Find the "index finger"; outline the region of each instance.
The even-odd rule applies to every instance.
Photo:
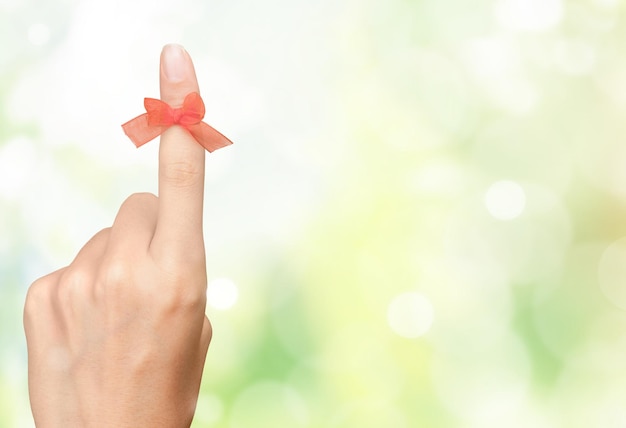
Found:
[[[168,257],[178,257],[185,258],[192,255],[204,255],[204,249],[202,229],[205,159],[205,149],[182,127],[175,125],[167,129],[161,136],[159,154],[158,218],[155,232],[150,248],[162,254],[166,253]],[[160,60],[160,86],[161,100],[175,108],[182,106],[185,96],[192,92],[199,92],[198,85],[192,60],[186,50],[181,45],[166,45],[163,49]]]

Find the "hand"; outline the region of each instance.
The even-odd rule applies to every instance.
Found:
[[[134,194],[123,203],[111,227],[101,230],[83,247],[70,265],[37,280],[29,289],[24,310],[24,325],[27,339],[30,401],[37,427],[189,427],[194,414],[206,354],[213,331],[205,314],[206,296],[206,271],[202,224],[205,150],[182,128],[174,126],[162,133],[159,157],[159,197],[149,194]],[[188,93],[199,90],[192,62],[186,51],[178,45],[167,45],[161,54],[160,75],[161,99],[172,106],[180,106]]]

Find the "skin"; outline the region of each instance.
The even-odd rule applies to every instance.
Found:
[[[24,312],[24,322],[28,351],[29,390],[32,411],[37,427],[189,427],[193,418],[206,354],[212,335],[211,325],[205,314],[206,298],[206,266],[202,227],[205,151],[183,128],[174,125],[162,134],[159,157],[159,197],[147,193],[131,195],[122,205],[111,227],[103,229],[85,244],[71,264],[35,281],[28,291]],[[160,91],[162,100],[174,107],[180,106],[188,93],[199,90],[191,58],[181,46],[169,45],[162,50],[160,66]]]

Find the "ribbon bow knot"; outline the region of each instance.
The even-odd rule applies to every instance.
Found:
[[[150,98],[144,98],[145,113],[122,125],[124,131],[134,144],[138,147],[159,136],[170,126],[177,125],[184,127],[205,149],[211,152],[225,146],[232,144],[230,140],[210,126],[202,121],[205,114],[205,106],[201,97],[197,92],[192,92],[185,97],[182,107],[174,108],[161,100]]]

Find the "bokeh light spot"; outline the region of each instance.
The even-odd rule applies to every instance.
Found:
[[[238,298],[238,289],[235,283],[230,278],[217,278],[210,281],[207,286],[207,303],[215,309],[224,310],[231,308],[236,302]]]
[[[46,44],[49,40],[50,36],[50,32],[49,28],[44,24],[40,23],[36,23],[31,25],[28,29],[28,39],[30,43],[36,46],[42,46]]]
[[[214,395],[201,393],[198,398],[194,420],[196,422],[203,425],[212,425],[218,422],[222,419],[224,412],[224,406],[222,400],[218,397]]]
[[[394,298],[389,305],[387,315],[389,325],[394,332],[402,337],[411,338],[416,338],[425,334],[430,328],[433,322],[434,316],[434,309],[429,299],[421,294],[416,292],[407,292],[399,295]]]
[[[511,30],[532,31],[543,31],[554,27],[561,21],[563,13],[563,5],[561,0],[503,0],[496,3],[495,13],[498,23],[503,27]]]
[[[37,158],[35,148],[33,142],[26,137],[18,137],[7,142],[0,150],[0,197],[12,200],[16,199],[27,193],[26,188],[32,176],[32,172],[37,170],[35,163]]]
[[[404,428],[408,427],[407,419],[403,412],[394,406],[393,403],[386,401],[362,400],[349,403],[343,407],[333,418],[329,426],[332,428],[349,428],[353,427],[366,428],[392,427],[397,428]]]
[[[295,428],[309,425],[309,411],[306,403],[300,394],[293,388],[285,384],[269,380],[255,383],[243,390],[236,398],[232,408],[229,427],[234,428],[246,428],[253,427],[260,428],[291,427]]]
[[[511,220],[520,216],[525,208],[526,200],[526,196],[524,190],[518,183],[507,180],[502,180],[494,183],[490,186],[485,195],[484,200],[485,205],[489,213],[495,218],[501,220]]]
[[[619,5],[620,1],[621,0],[594,0],[593,3],[600,7],[610,9],[614,8]]]
[[[463,57],[474,74],[481,77],[489,79],[500,78],[508,76],[514,73],[520,68],[521,60],[517,47],[509,40],[501,38],[478,38],[470,41],[466,43],[463,53]]]
[[[440,397],[442,404],[458,417],[465,422],[462,427],[505,427],[522,426],[512,423],[511,415],[521,415],[526,407],[529,396],[531,365],[527,350],[523,342],[511,335],[505,335],[490,343],[483,343],[479,337],[481,333],[477,331],[478,335],[470,338],[474,341],[465,346],[456,348],[438,347],[431,372],[436,394]],[[464,329],[464,325],[459,324],[458,328]]]
[[[565,73],[573,75],[582,75],[591,72],[595,64],[596,57],[595,52],[590,44],[580,41],[562,40],[555,45],[555,59],[556,63]]]
[[[600,287],[604,295],[614,304],[621,309],[626,310],[626,238],[622,238],[607,247],[603,253],[599,262],[598,274]]]

